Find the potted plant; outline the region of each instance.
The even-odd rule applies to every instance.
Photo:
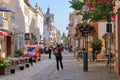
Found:
[[[29,66],[29,58],[26,57],[25,59],[25,63],[27,63],[25,65],[27,69]]]
[[[93,51],[92,52],[93,56],[93,60],[94,62],[96,58],[97,59],[96,55],[100,53],[102,48],[102,41],[99,39],[95,39],[97,40],[93,40],[91,43],[91,47]]]
[[[5,69],[8,65],[9,66],[11,65],[7,62],[3,60],[1,61],[0,62],[0,75],[4,75],[5,73]]]
[[[23,50],[21,49],[19,49],[15,51],[15,55],[18,57],[22,55],[23,55]]]
[[[24,64],[25,60],[24,62],[24,56],[20,56],[22,57],[19,57],[20,64],[19,65],[20,70],[24,70]]]
[[[26,68],[29,68],[29,63],[26,63]]]
[[[15,68],[12,68],[11,70],[11,74],[14,74],[15,72]]]
[[[20,70],[24,70],[24,66],[22,66],[24,65],[20,66]]]

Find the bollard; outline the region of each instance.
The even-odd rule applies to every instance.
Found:
[[[88,53],[86,49],[84,47],[83,50],[83,69],[84,71],[88,71]]]

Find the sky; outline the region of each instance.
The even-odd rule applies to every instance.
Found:
[[[54,24],[57,29],[60,30],[61,33],[65,32],[67,35],[68,30],[67,32],[66,27],[68,27],[69,21],[70,6],[69,0],[29,0],[31,5],[34,7],[37,2],[38,4],[38,6],[41,7],[41,8],[44,14],[45,13],[46,13],[48,6],[50,9],[50,13],[54,14]]]

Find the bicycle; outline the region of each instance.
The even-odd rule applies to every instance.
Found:
[[[79,62],[81,58],[82,60],[82,52],[79,50],[77,50],[77,59]]]

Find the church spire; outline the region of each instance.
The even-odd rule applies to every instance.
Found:
[[[38,8],[38,4],[36,3],[35,7]]]
[[[50,14],[50,8],[48,6],[46,14]]]

